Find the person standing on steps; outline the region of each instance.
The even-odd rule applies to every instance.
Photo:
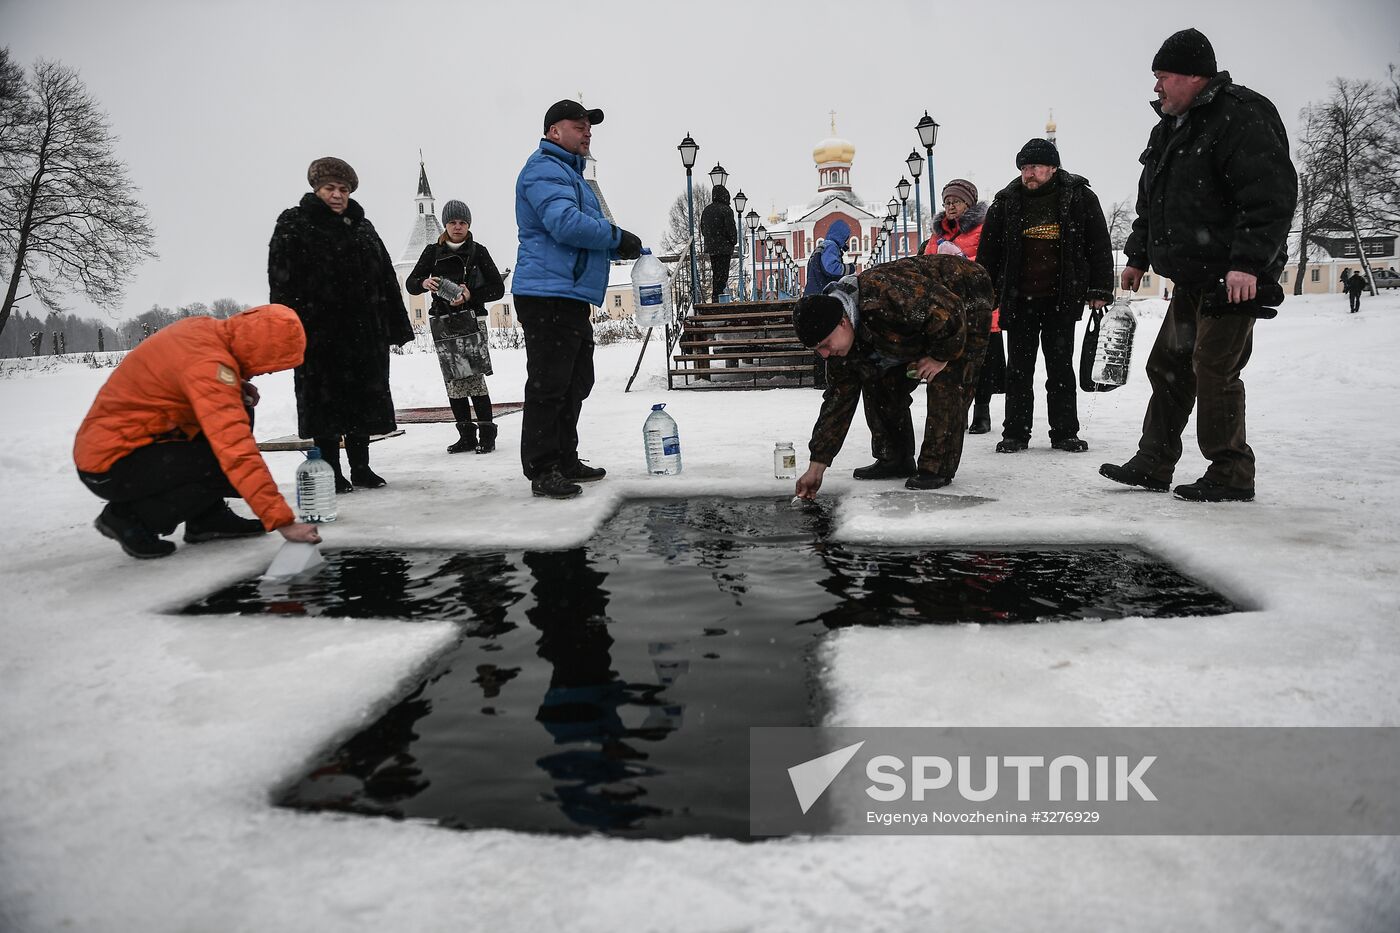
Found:
[[[1212,43],[1196,29],[1186,29],[1167,37],[1151,64],[1157,98],[1152,105],[1160,117],[1143,154],[1135,219],[1125,249],[1127,264],[1120,277],[1123,290],[1137,291],[1147,268],[1175,282],[1173,295],[1145,368],[1152,388],[1137,452],[1124,464],[1104,463],[1098,472],[1117,483],[1166,492],[1183,450],[1181,436],[1195,408],[1198,446],[1210,465],[1200,480],[1173,488],[1176,498],[1199,502],[1250,501],[1255,495],[1255,455],[1246,440],[1243,369],[1251,357],[1253,326],[1265,300],[1275,304],[1284,298],[1277,282],[1286,261],[1286,245],[1297,197],[1297,175],[1290,158],[1286,130],[1273,103],[1258,93],[1233,82],[1228,72],[1218,70]]]
[[[995,448],[1000,454],[1026,451],[1032,434],[1034,410],[1034,378],[1038,351],[1043,352],[1051,448],[1074,453],[1088,451],[1088,444],[1078,437],[1077,382],[1074,366],[1074,332],[1086,302],[1095,310],[1112,301],[1112,249],[1101,205],[1085,178],[1062,170],[1059,152],[1050,140],[1030,139],[1015,156],[1020,176],[996,194],[986,217],[979,248],[979,260],[996,284],[1001,329],[1007,333],[1006,408],[1002,438]]]
[[[567,500],[582,493],[578,483],[603,479],[606,470],[583,463],[578,456],[578,424],[582,406],[594,383],[592,309],[604,302],[611,258],[638,259],[643,245],[637,236],[608,222],[583,174],[590,153],[592,128],[604,121],[602,109],[587,109],[579,102],[566,99],[549,106],[543,121],[543,136],[519,174],[514,192],[519,243],[512,290],[525,340],[527,377],[522,417],[521,466],[535,496]]]
[[[389,254],[361,206],[349,196],[359,187],[354,168],[337,157],[314,159],[306,173],[311,190],[278,217],[269,248],[268,268],[271,302],[291,307],[301,319],[306,335],[306,359],[294,372],[299,436],[312,439],[334,471],[337,493],[385,486],[385,480],[369,468],[369,436],[396,430],[395,412],[390,387],[389,346],[407,344],[414,336]],[[343,437],[350,468],[348,480],[341,470],[339,451]]]
[[[445,230],[436,243],[427,245],[405,283],[408,294],[434,293],[429,312],[430,323],[449,400],[460,438],[446,449],[450,454],[475,450],[481,455],[495,451],[497,432],[485,376],[492,373],[487,338],[487,304],[504,296],[503,278],[486,247],[471,237],[471,212],[464,202],[454,199],[444,205],[441,217]],[[450,302],[438,290],[444,280],[463,287],[463,292]]]
[[[846,273],[844,258],[844,252],[851,235],[850,226],[843,220],[838,219],[831,224],[826,233],[823,244],[810,258],[807,265],[807,279],[803,295],[820,295],[827,285],[843,277]]]
[[[720,296],[727,288],[732,255],[738,240],[736,219],[730,205],[730,194],[724,185],[716,185],[712,190],[712,202],[702,211],[700,226],[704,249],[709,259],[712,279],[712,302],[718,302]]]

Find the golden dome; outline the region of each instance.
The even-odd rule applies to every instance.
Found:
[[[1054,120],[1053,115],[1053,110],[1051,110],[1045,127],[1047,135],[1055,133],[1057,129],[1057,125]]]
[[[853,143],[848,140],[837,137],[829,137],[821,141],[814,147],[813,154],[814,162],[819,166],[824,164],[838,162],[848,164],[853,162],[855,147]]]

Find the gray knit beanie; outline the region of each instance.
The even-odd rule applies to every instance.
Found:
[[[444,225],[454,221],[460,221],[471,225],[472,217],[470,210],[466,204],[459,200],[454,199],[447,201],[442,210],[441,219]]]

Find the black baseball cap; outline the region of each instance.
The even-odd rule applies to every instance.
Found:
[[[564,120],[587,119],[591,125],[597,125],[604,121],[604,112],[600,109],[587,109],[577,100],[565,99],[557,102],[550,106],[544,117],[543,129],[546,133],[548,128],[555,123]]]

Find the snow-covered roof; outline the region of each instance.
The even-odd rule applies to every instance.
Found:
[[[426,246],[430,243],[436,242],[443,232],[443,228],[437,217],[431,213],[425,213],[418,216],[410,233],[407,245],[401,255],[400,263],[415,263]]]

